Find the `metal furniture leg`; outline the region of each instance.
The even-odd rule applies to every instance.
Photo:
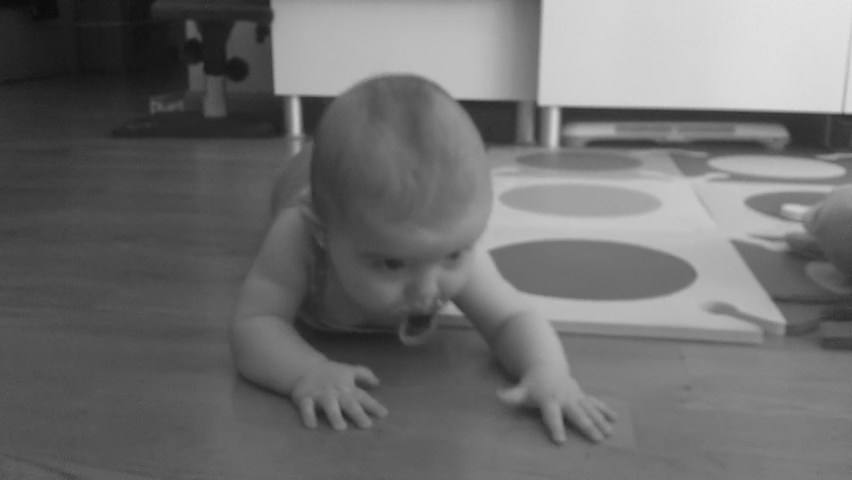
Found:
[[[543,106],[540,111],[540,128],[539,132],[541,145],[548,148],[555,149],[559,148],[560,144],[561,112],[560,107],[556,106]]]
[[[515,139],[516,143],[523,145],[530,145],[535,143],[535,102],[531,101],[518,101],[516,104],[516,117],[515,122],[516,130]]]
[[[300,97],[296,96],[286,96],[284,99],[285,130],[285,134],[287,137],[298,138],[304,136],[302,118],[302,107]]]

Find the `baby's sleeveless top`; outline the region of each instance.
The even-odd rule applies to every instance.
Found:
[[[328,253],[318,240],[315,235],[311,235],[310,258],[307,263],[308,290],[297,315],[297,320],[314,329],[327,332],[342,333],[368,333],[389,334],[396,333],[403,344],[410,345],[418,345],[428,342],[436,331],[437,325],[437,314],[426,318],[409,318],[404,320],[395,333],[392,328],[364,326],[347,326],[334,323],[324,312],[323,303],[329,266]],[[309,189],[302,189],[293,205],[300,213],[307,225],[314,225],[315,216]]]

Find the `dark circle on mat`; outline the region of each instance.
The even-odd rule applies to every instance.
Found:
[[[614,152],[589,150],[582,150],[578,151],[567,151],[545,152],[520,156],[516,159],[518,163],[532,167],[545,169],[573,171],[601,171],[626,170],[641,167],[642,162],[634,157]]]
[[[509,190],[500,195],[500,200],[508,206],[525,211],[570,217],[603,217],[636,215],[656,210],[662,206],[661,201],[653,195],[627,188],[608,186],[574,184],[536,185],[517,188]]]
[[[825,199],[828,194],[823,192],[803,191],[781,191],[755,195],[749,197],[745,200],[745,204],[752,209],[767,215],[782,219],[786,219],[781,214],[782,205],[789,203],[811,206]]]
[[[631,244],[600,241],[574,240],[542,240],[505,246],[493,249],[491,253],[501,273],[519,290],[533,295],[582,300],[631,300],[652,298],[669,295],[689,287],[697,279],[697,272],[689,263],[675,256],[659,251]]]

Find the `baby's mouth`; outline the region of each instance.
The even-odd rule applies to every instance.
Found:
[[[441,310],[446,303],[442,299],[438,299],[432,302],[414,305],[404,313],[404,319],[400,325],[399,334],[404,343],[408,345],[417,345],[425,342],[436,331],[436,316]]]
[[[402,321],[406,322],[412,325],[428,325],[436,315],[438,312],[438,310],[431,310],[427,311],[410,311],[402,316]]]
[[[417,313],[408,315],[407,320],[402,326],[404,333],[409,337],[416,337],[431,329],[432,325],[433,319],[437,311],[429,313]]]
[[[432,311],[430,312],[411,313],[407,316],[409,323],[420,324],[425,324],[429,322],[437,313],[437,311]]]

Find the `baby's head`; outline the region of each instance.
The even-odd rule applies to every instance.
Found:
[[[314,204],[320,217],[328,224],[342,224],[367,212],[381,214],[387,221],[436,220],[449,219],[484,194],[490,199],[490,179],[484,159],[484,147],[476,127],[461,106],[436,84],[421,77],[395,75],[370,78],[356,85],[345,92],[330,105],[322,117],[315,136],[311,180]]]
[[[470,249],[483,232],[490,214],[492,197],[490,171],[486,163],[484,145],[475,125],[461,106],[436,84],[417,76],[393,75],[372,78],[357,84],[337,98],[327,109],[320,122],[315,136],[311,174],[311,185],[315,210],[326,234],[332,263],[347,293],[375,315],[393,317],[428,312],[438,303],[456,295],[466,280]]]

